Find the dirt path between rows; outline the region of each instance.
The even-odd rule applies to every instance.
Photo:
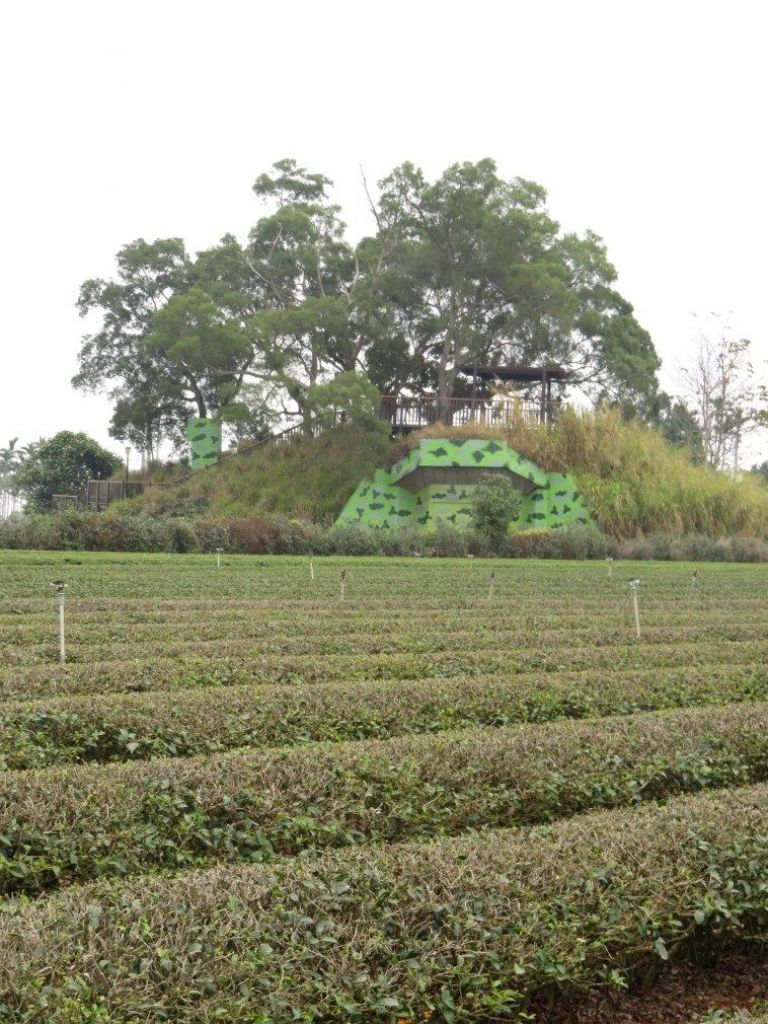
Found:
[[[698,967],[687,964],[675,965],[661,978],[649,993],[636,992],[591,994],[577,1002],[551,1010],[540,1010],[536,1016],[536,1024],[695,1024],[709,1011],[721,1009],[727,1011],[751,1009],[756,1000],[768,1000],[768,949],[758,953],[732,954],[712,966]]]

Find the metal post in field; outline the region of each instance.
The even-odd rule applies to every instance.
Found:
[[[639,579],[634,579],[629,581],[629,585],[632,599],[637,639],[641,639],[641,633],[639,613],[638,598],[639,587],[640,583]]]
[[[59,613],[59,661],[63,665],[66,659],[65,636],[65,594],[68,584],[62,580],[57,580],[50,585],[55,588],[57,596]]]

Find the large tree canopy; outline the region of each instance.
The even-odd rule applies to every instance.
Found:
[[[118,273],[114,280],[90,279],[82,285],[78,301],[80,316],[99,315],[101,320],[98,331],[84,336],[79,356],[79,371],[72,382],[75,387],[90,391],[107,391],[115,402],[110,434],[120,440],[129,440],[151,458],[162,437],[175,437],[186,410],[186,397],[177,384],[170,364],[146,345],[155,317],[173,296],[183,293],[189,286],[190,262],[182,239],[172,238],[149,243],[140,239],[123,247],[117,254]]]
[[[254,193],[265,210],[242,244],[232,235],[190,258],[181,239],[138,240],[119,251],[117,278],[85,282],[78,303],[83,315],[100,316],[99,328],[83,340],[75,386],[110,391],[116,405],[110,432],[151,454],[159,436],[178,438],[186,415],[214,415],[239,423],[239,433],[287,417],[311,430],[318,388],[342,374],[363,374],[383,393],[429,393],[445,399],[466,387],[456,373],[461,362],[560,363],[572,372],[572,381],[595,399],[607,397],[644,412],[655,403],[659,361],[647,332],[636,321],[630,303],[616,290],[616,273],[597,234],[563,234],[547,210],[545,189],[524,179],[502,180],[492,160],[452,165],[433,183],[413,164],[402,164],[381,182],[379,197],[370,201],[377,230],[353,247],[347,239],[339,208],[330,199],[331,181],[286,159],[255,180]]]
[[[377,210],[378,236],[365,248],[379,253],[385,268],[380,295],[391,321],[392,350],[386,334],[370,353],[371,367],[376,383],[409,385],[429,383],[442,398],[455,393],[457,368],[463,362],[541,364],[553,361],[571,370],[572,381],[595,396],[647,402],[655,392],[659,361],[648,333],[635,320],[631,306],[615,289],[616,273],[597,234],[563,235],[546,210],[546,193],[539,185],[522,179],[500,180],[493,160],[453,165],[431,184],[419,169],[406,162],[383,181]]]

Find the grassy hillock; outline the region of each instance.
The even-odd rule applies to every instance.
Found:
[[[361,479],[390,458],[394,443],[382,432],[367,432],[356,426],[338,427],[316,438],[297,438],[287,443],[263,445],[243,454],[224,459],[220,464],[190,475],[180,483],[170,484],[161,480],[149,485],[144,495],[132,503],[155,513],[165,515],[186,515],[197,512],[208,517],[240,517],[256,515],[271,515],[331,524]]]
[[[441,437],[484,437],[500,439],[547,470],[574,472],[600,529],[615,537],[628,538],[658,533],[697,534],[712,536],[768,537],[768,489],[750,477],[739,481],[692,462],[685,451],[671,447],[658,433],[638,421],[626,421],[615,411],[593,413],[565,412],[551,428],[521,421],[504,428],[473,426],[439,429]],[[260,515],[309,520],[327,524],[333,521],[360,480],[378,466],[390,465],[423,437],[435,437],[438,428],[433,427],[396,441],[350,426],[330,431],[320,437],[261,447],[198,473],[175,485],[159,482],[150,486],[140,502],[147,511],[165,515],[202,515],[209,519]]]
[[[503,440],[520,453],[550,471],[571,471],[577,478],[588,506],[601,529],[612,536],[628,538],[655,533],[701,534],[709,537],[742,536],[768,537],[768,489],[751,477],[738,480],[693,463],[685,450],[672,447],[657,432],[638,421],[626,421],[614,410],[585,413],[566,410],[552,427],[544,427],[521,420],[504,428],[469,426],[443,430],[448,438],[487,437]],[[410,435],[404,444],[412,448],[423,437],[434,437],[433,428]]]

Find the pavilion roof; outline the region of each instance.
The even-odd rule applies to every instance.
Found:
[[[566,380],[570,373],[563,367],[556,365],[549,365],[537,367],[529,366],[499,365],[462,364],[457,367],[458,371],[483,380],[509,380],[526,383],[545,380]]]

